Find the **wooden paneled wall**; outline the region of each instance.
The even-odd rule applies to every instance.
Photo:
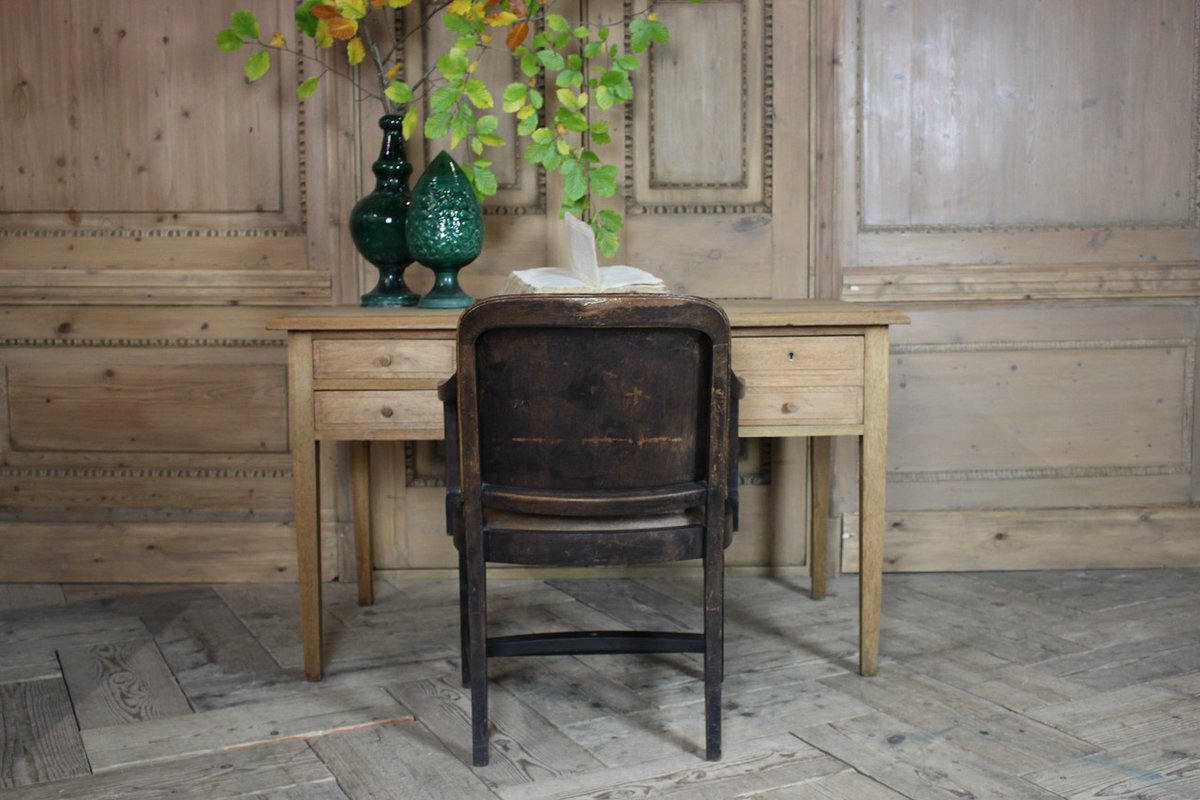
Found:
[[[1200,563],[1196,518],[1195,357],[1200,314],[1197,0],[707,0],[665,0],[658,7],[673,40],[649,56],[637,79],[638,102],[619,120],[606,154],[624,166],[623,191],[608,203],[626,213],[625,245],[617,261],[651,268],[677,290],[722,297],[841,297],[901,304],[914,322],[894,331],[887,559],[891,570]],[[280,58],[267,81],[246,84],[238,57],[217,53],[212,38],[236,8],[253,8],[266,28],[293,29],[291,0],[210,0],[182,5],[145,0],[0,0],[9,27],[0,86],[0,580],[189,580],[290,579],[294,574],[283,343],[263,326],[288,307],[356,303],[375,276],[355,255],[344,224],[354,200],[370,188],[379,110],[331,79],[305,104],[294,101],[294,83],[314,65]],[[441,529],[441,453],[434,443],[372,447],[377,563],[383,569],[450,567],[455,560]],[[502,190],[486,204],[487,247],[462,278],[468,292],[494,294],[511,269],[564,262],[557,185],[524,163],[515,145],[495,157]],[[743,529],[730,560],[739,565],[804,565],[806,447],[802,442],[749,441],[743,463]],[[327,448],[322,485],[328,575],[347,562],[345,467],[337,448]],[[854,447],[837,443],[834,519],[848,564],[855,563]],[[439,29],[415,31],[412,7],[378,34],[400,42],[411,78],[424,73],[447,35]],[[560,10],[610,22],[636,9],[633,0],[572,0]],[[512,68],[497,58],[480,71],[502,84]],[[419,173],[431,150],[419,141],[409,151]]]
[[[836,116],[821,132],[834,204],[825,211],[830,231],[821,277],[823,290],[846,298],[898,302],[911,311],[912,325],[893,331],[887,565],[896,570],[969,569],[1200,564],[1195,461],[1196,354],[1200,247],[1198,200],[1198,12],[1195,0],[1078,0],[990,2],[983,0],[858,0],[823,4],[825,79],[837,89]],[[852,498],[842,491],[839,504],[850,566],[856,553]],[[846,475],[854,454],[842,449],[840,470]]]

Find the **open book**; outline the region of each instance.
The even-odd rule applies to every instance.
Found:
[[[534,293],[666,293],[666,287],[661,279],[641,269],[629,266],[598,267],[594,233],[588,224],[567,213],[564,220],[567,226],[571,265],[569,269],[557,268],[537,268],[512,272],[502,290],[503,294]]]

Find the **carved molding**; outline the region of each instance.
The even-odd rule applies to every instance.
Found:
[[[865,206],[863,181],[864,165],[863,161],[865,120],[864,116],[865,50],[863,46],[865,25],[864,0],[859,0],[855,5],[856,68],[854,85],[857,101],[854,105],[855,223],[859,233],[926,233],[949,234],[993,233],[1034,233],[1056,231],[1096,231],[1098,235],[1105,235],[1113,230],[1190,230],[1200,227],[1200,93],[1192,91],[1191,168],[1192,173],[1190,206],[1192,218],[1189,222],[1173,224],[1125,223],[1109,223],[1093,225],[1051,224],[1032,224],[962,225],[953,223],[930,225],[868,225],[863,220],[863,210]],[[1193,58],[1193,87],[1200,87],[1200,5],[1197,5],[1193,18],[1192,54]]]
[[[238,480],[253,479],[291,479],[291,469],[197,468],[145,468],[123,467],[24,467],[0,466],[0,478],[85,478],[120,479],[134,478],[141,479],[230,479]]]
[[[207,347],[234,348],[286,348],[287,342],[283,339],[131,339],[122,338],[106,339],[74,339],[26,338],[0,338],[0,347],[131,348],[203,348]]]
[[[973,342],[917,344],[894,344],[889,348],[892,355],[951,353],[1012,352],[1101,350],[1184,349],[1182,387],[1184,396],[1182,406],[1184,412],[1180,426],[1182,459],[1179,463],[1138,466],[1051,467],[1041,468],[888,471],[888,480],[898,483],[917,483],[989,480],[1072,479],[1120,477],[1146,477],[1190,473],[1192,465],[1191,418],[1194,402],[1196,343],[1193,339],[1175,338],[1171,339],[1155,339],[1000,342]]]
[[[648,107],[649,129],[644,131],[636,129],[633,103],[626,104],[624,118],[624,211],[630,215],[712,215],[767,214],[772,212],[773,192],[773,128],[774,124],[773,33],[773,0],[760,0],[763,8],[762,53],[762,73],[763,97],[758,116],[749,106],[749,85],[753,78],[747,58],[749,50],[749,25],[746,12],[741,14],[742,93],[740,98],[742,119],[748,126],[758,120],[763,129],[761,198],[754,202],[653,203],[636,201],[637,189],[634,181],[636,158],[636,139],[643,136],[649,140],[649,188],[694,190],[715,189],[749,190],[749,151],[746,136],[742,139],[741,162],[742,179],[736,183],[698,183],[656,181],[653,142],[657,130],[654,97],[654,57],[649,57],[644,68],[649,89]],[[628,18],[635,13],[634,0],[624,0],[623,14]],[[625,49],[629,49],[630,35],[627,27],[625,34]],[[737,0],[741,6],[756,0]]]

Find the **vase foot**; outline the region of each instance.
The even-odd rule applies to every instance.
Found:
[[[423,308],[439,308],[443,309],[454,308],[464,308],[469,306],[474,302],[474,298],[460,290],[454,291],[439,291],[437,286],[421,299],[417,305]]]
[[[413,292],[394,294],[382,294],[374,291],[361,296],[360,305],[366,307],[410,307],[417,306],[420,300],[420,296]]]

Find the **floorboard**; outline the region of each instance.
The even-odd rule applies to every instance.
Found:
[[[733,576],[727,581],[722,761],[704,761],[703,662],[691,654],[493,659],[490,664],[491,765],[479,769],[470,764],[469,693],[460,685],[456,585],[390,573],[377,579],[375,606],[359,607],[354,585],[325,586],[326,680],[304,680],[294,585],[0,585],[0,795],[15,798],[241,800],[601,800],[618,797],[741,800],[1200,800],[1200,571],[1159,570],[886,575],[879,675],[857,675],[857,583],[852,575],[835,580],[827,600],[811,602],[805,579]],[[700,576],[683,574],[659,579],[492,579],[489,609],[492,633],[604,628],[689,629],[699,623]]]

